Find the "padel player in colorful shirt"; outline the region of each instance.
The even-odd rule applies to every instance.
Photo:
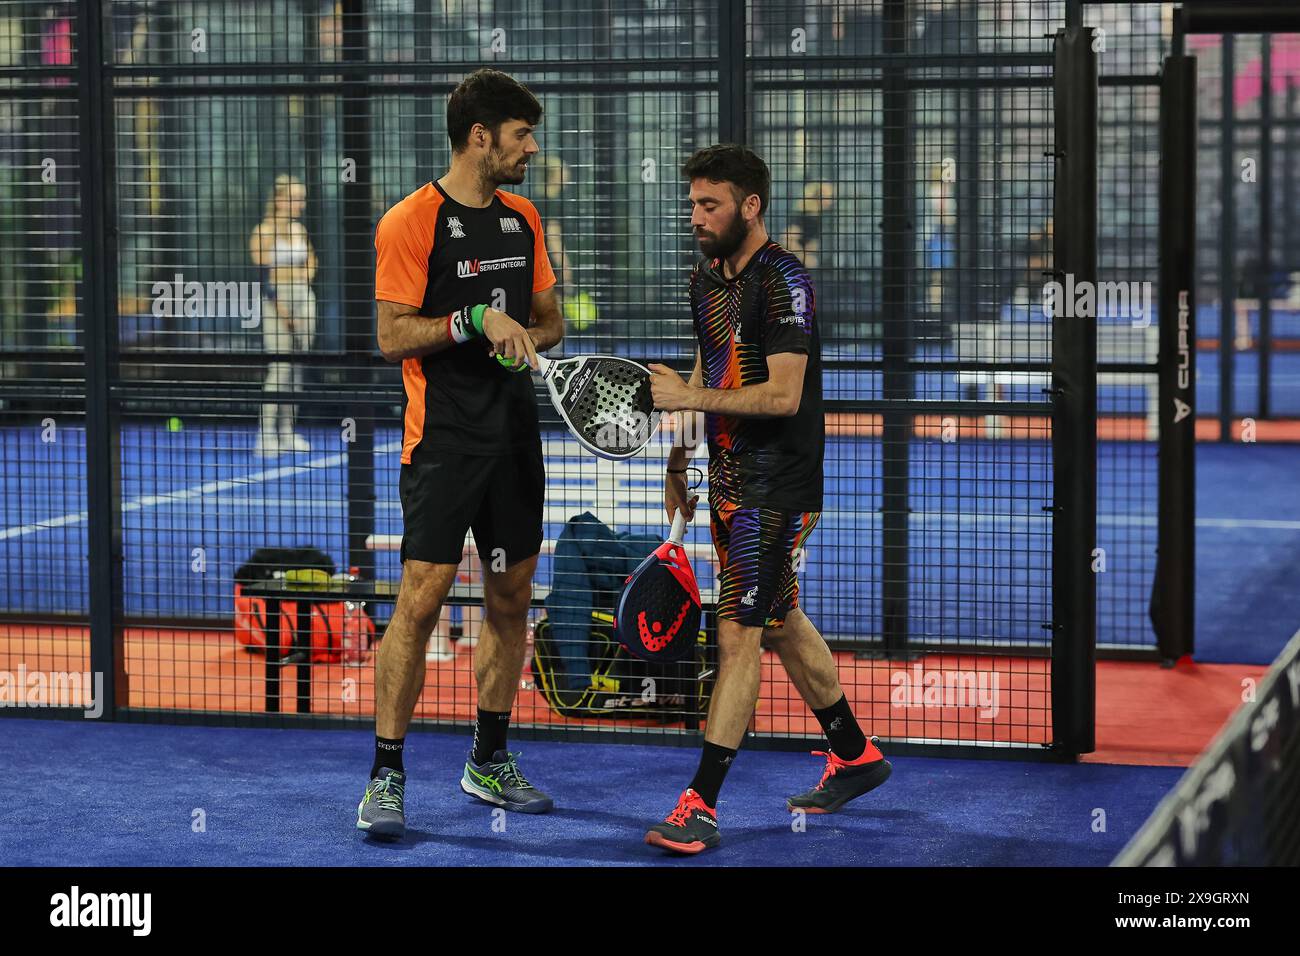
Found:
[[[800,552],[817,523],[822,506],[824,430],[819,339],[812,282],[798,259],[769,238],[763,221],[771,183],[765,162],[745,146],[719,145],[697,151],[682,168],[690,184],[693,228],[705,258],[690,274],[690,301],[698,344],[697,361],[689,382],[662,365],[650,365],[655,406],[666,411],[704,412],[709,451],[709,502],[718,567],[719,665],[699,769],[668,818],[647,832],[646,843],[691,854],[720,843],[716,809],[718,794],[756,706],[759,692],[761,643],[775,650],[793,683],[822,726],[830,745],[821,782],[787,801],[790,809],[829,813],[886,781],[891,766],[860,728],[840,684],[835,660],[823,638],[800,607],[797,573]],[[693,448],[689,434],[669,454],[664,495],[669,520],[679,507],[693,514],[696,498],[688,500],[684,472]]]
[[[379,348],[387,359],[402,362],[405,402],[399,490],[404,522],[401,589],[376,662],[376,750],[356,826],[373,835],[394,838],[404,835],[404,737],[425,680],[425,647],[461,561],[467,530],[472,528],[482,563],[486,613],[474,657],[478,705],[474,742],[460,781],[463,791],[492,804],[529,813],[549,811],[553,800],[528,783],[506,745],[506,731],[522,668],[532,579],[542,539],[544,475],[535,393],[527,368],[536,368],[536,353],[558,344],[564,332],[539,216],[530,202],[497,187],[523,182],[528,161],[539,151],[533,132],[543,110],[533,94],[506,74],[486,69],[468,75],[447,101],[447,126],[453,154],[448,174],[401,199],[379,222],[375,234]]]

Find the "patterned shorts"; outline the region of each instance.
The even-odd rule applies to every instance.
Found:
[[[746,626],[782,627],[788,613],[798,606],[797,555],[819,520],[820,512],[795,512],[764,508],[747,508],[728,501],[711,502],[713,537],[720,567],[718,578],[718,615]]]

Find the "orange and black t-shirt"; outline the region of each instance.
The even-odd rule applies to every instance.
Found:
[[[553,287],[556,280],[545,249],[541,220],[534,206],[523,197],[498,190],[487,208],[466,207],[451,199],[435,181],[406,196],[381,218],[375,233],[376,263],[375,298],[415,307],[432,322],[464,307],[484,304],[500,310],[526,327],[530,324],[531,294]],[[404,431],[401,461],[407,464],[428,460],[435,448],[469,454],[502,454],[540,443],[535,391],[530,374],[508,371],[489,355],[487,339],[477,338],[436,353],[404,360]]]

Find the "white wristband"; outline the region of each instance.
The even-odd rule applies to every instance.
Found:
[[[466,307],[453,313],[449,317],[449,333],[452,340],[458,344],[466,342],[478,335],[472,323],[471,312],[471,307]]]

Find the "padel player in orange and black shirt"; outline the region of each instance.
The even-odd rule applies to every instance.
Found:
[[[756,706],[760,685],[761,640],[777,652],[788,675],[830,740],[823,777],[814,788],[788,799],[788,808],[813,813],[832,812],[887,780],[891,766],[860,728],[840,684],[835,660],[822,636],[798,604],[796,556],[816,526],[822,508],[824,433],[820,349],[812,281],[798,258],[769,238],[763,219],[771,182],[765,162],[747,147],[720,144],[699,150],[682,169],[690,183],[691,221],[704,258],[692,271],[689,294],[698,346],[697,361],[689,383],[663,365],[650,365],[655,406],[666,411],[704,412],[709,448],[709,501],[718,568],[718,627],[719,663],[699,768],[669,817],[646,833],[646,843],[691,854],[720,843],[716,810],[718,794]],[[678,508],[693,512],[683,475],[692,448],[688,439],[669,452],[664,503],[670,520]]]
[[[368,785],[358,810],[358,828],[391,839],[405,834],[403,740],[425,678],[425,646],[461,561],[467,530],[472,529],[483,566],[485,616],[474,659],[479,704],[474,739],[460,782],[464,792],[505,809],[539,814],[552,808],[552,799],[528,782],[506,745],[506,732],[521,673],[532,580],[542,539],[544,475],[535,391],[528,368],[536,368],[536,353],[557,345],[564,333],[539,216],[530,201],[497,188],[524,182],[527,163],[539,150],[532,129],[540,122],[542,107],[526,88],[504,73],[484,68],[468,76],[450,96],[446,113],[452,156],[449,173],[406,196],[382,217],[375,234],[379,349],[389,361],[402,361],[405,399],[399,490],[404,519],[401,586],[376,663],[376,749]]]

